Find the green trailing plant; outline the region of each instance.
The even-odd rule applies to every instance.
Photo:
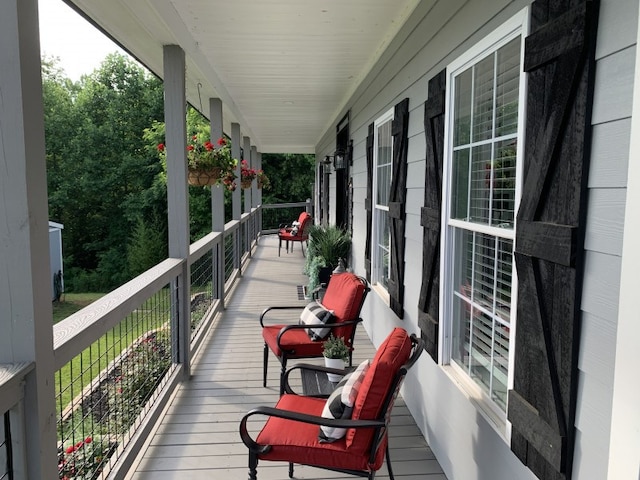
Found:
[[[328,266],[323,256],[316,256],[312,258],[308,255],[307,260],[305,267],[305,272],[309,277],[308,288],[309,292],[313,292],[319,285],[319,274],[321,269]]]
[[[329,338],[323,342],[323,354],[326,358],[335,359],[341,359],[346,362],[349,358],[349,349],[345,343],[343,337],[335,337],[332,333]]]

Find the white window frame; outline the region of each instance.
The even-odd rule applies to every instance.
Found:
[[[389,304],[389,296],[388,289],[377,281],[380,274],[380,267],[378,258],[379,230],[380,226],[376,215],[377,211],[389,211],[388,206],[381,205],[377,204],[378,182],[378,131],[380,126],[388,122],[393,122],[394,118],[394,108],[392,107],[375,120],[374,125],[373,169],[372,194],[372,203],[371,258],[371,280],[372,286],[379,295]],[[393,170],[393,146],[394,138],[391,134],[391,173],[389,177],[389,185],[391,185]],[[389,234],[389,273],[391,270],[391,243],[392,241],[391,234]]]
[[[454,226],[466,226],[467,222],[451,219],[451,210],[454,116],[453,112],[455,76],[461,73],[516,37],[521,36],[521,47],[520,60],[521,70],[519,86],[515,209],[517,213],[520,201],[522,179],[526,105],[526,76],[522,71],[524,63],[524,41],[529,31],[529,21],[530,11],[528,6],[489,34],[448,66],[446,75],[445,134],[444,140],[445,152],[443,171],[442,222],[441,226],[442,236],[440,258],[442,259],[440,269],[441,278],[440,287],[440,343],[439,362],[446,366],[446,370],[457,382],[489,422],[506,440],[510,441],[511,429],[505,412],[488,397],[478,384],[460,367],[452,361],[453,326],[453,289],[454,261],[449,252],[453,250]],[[507,383],[507,389],[513,389],[513,369],[515,354],[515,348],[517,296],[517,274],[514,260],[512,264],[512,286],[509,339],[509,367]],[[515,246],[516,218],[512,230],[508,233],[496,226],[476,224],[473,231],[496,236],[511,238]]]

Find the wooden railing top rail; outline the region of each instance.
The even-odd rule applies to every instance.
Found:
[[[19,403],[23,396],[22,382],[27,374],[35,367],[35,363],[31,362],[19,362],[21,363],[0,364],[0,415],[2,415]]]

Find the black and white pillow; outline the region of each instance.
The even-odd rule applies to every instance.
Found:
[[[315,326],[315,328],[307,328],[306,331],[310,338],[315,341],[322,340],[328,336],[331,329],[323,326],[334,322],[334,318],[333,311],[327,309],[318,302],[316,301],[310,303],[306,306],[301,314],[299,323],[302,325]]]
[[[347,419],[351,418],[354,404],[359,390],[370,364],[369,360],[364,360],[357,368],[354,372],[346,375],[338,384],[326,402],[322,413],[322,417],[332,419]],[[319,439],[321,443],[329,443],[334,442],[344,437],[347,429],[343,428],[336,428],[325,426],[320,426]]]

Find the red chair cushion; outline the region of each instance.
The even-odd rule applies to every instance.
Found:
[[[401,328],[395,328],[380,346],[364,379],[355,402],[352,419],[377,419],[381,414],[385,397],[397,372],[408,361],[412,348],[411,339],[405,330]],[[346,436],[346,444],[348,448],[362,449],[370,444],[373,431],[367,430],[360,430],[350,429]]]
[[[365,470],[369,469],[367,448],[346,448],[345,438],[332,443],[321,443],[318,438],[318,426],[274,417],[270,417],[257,438],[257,442],[262,445],[269,444],[272,448],[268,453],[259,455],[258,459],[274,461],[281,461],[356,470]],[[284,394],[277,403],[276,408],[286,410],[320,416],[326,400],[315,398]],[[378,450],[373,467],[375,471],[381,467],[384,458],[386,439]]]
[[[313,357],[322,356],[322,351],[323,341],[312,341],[304,328],[298,328],[289,330],[282,336],[281,341],[282,347],[287,350],[295,350],[294,354],[288,354],[289,357]],[[279,347],[277,341],[278,334],[285,325],[273,325],[269,326],[265,326],[262,330],[263,339],[274,354],[281,358],[283,352]]]
[[[365,293],[365,286],[362,282],[355,274],[346,272],[341,274],[333,275],[330,280],[326,291],[322,300],[322,305],[329,310],[334,311],[335,323],[350,320],[354,320],[358,318],[360,311],[362,300]],[[351,338],[351,334],[354,326],[333,330],[334,336],[341,336],[347,341]]]

